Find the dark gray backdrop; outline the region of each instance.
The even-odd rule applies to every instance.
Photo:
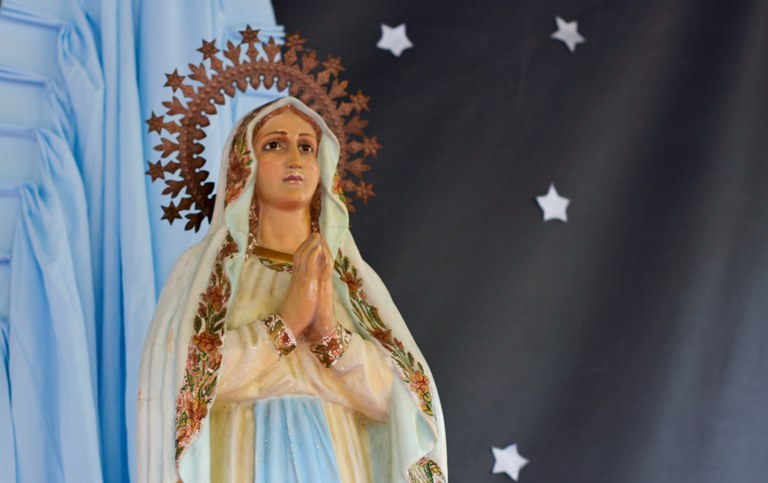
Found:
[[[484,0],[448,4],[444,1],[323,1],[275,0],[277,19],[290,33],[297,29],[321,55],[341,55],[351,88],[372,96],[368,130],[385,146],[367,176],[378,195],[352,219],[352,229],[365,258],[381,274],[435,374],[446,418],[451,479],[455,482],[504,482],[508,476],[490,474],[494,461],[489,447],[515,443],[531,463],[522,470],[520,482],[768,482],[768,217],[768,2],[682,0],[594,1]],[[544,222],[533,197],[544,194],[551,181],[570,202],[568,223]],[[413,45],[398,58],[376,47],[382,22],[394,26],[404,22]],[[550,39],[556,15],[576,21],[586,41],[571,54],[562,43]]]

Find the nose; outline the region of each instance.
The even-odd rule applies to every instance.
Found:
[[[287,163],[288,168],[293,169],[298,169],[303,167],[303,162],[297,145],[292,143],[288,150]]]

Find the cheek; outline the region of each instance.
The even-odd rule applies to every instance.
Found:
[[[320,170],[316,160],[311,163],[307,165],[306,176],[310,177],[311,175],[312,185],[316,186],[319,184],[320,174]]]
[[[269,156],[264,156],[259,158],[256,176],[256,184],[257,190],[269,189],[269,187],[275,185],[277,181],[280,181],[281,174],[278,171],[276,164],[271,160]]]

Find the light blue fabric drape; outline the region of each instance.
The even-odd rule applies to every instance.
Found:
[[[336,462],[333,444],[320,399],[312,396],[286,396],[261,400],[254,403],[255,455],[264,457],[254,461],[254,483],[313,483],[321,475],[324,483],[340,483],[340,478]]]
[[[158,293],[176,257],[203,235],[185,232],[179,222],[171,226],[161,219],[162,185],[151,185],[144,173],[147,159],[155,162],[157,137],[146,132],[145,119],[171,95],[163,74],[200,60],[200,39],[237,40],[246,22],[281,41],[283,37],[268,0],[170,0],[162,2],[103,0],[5,0],[0,8],[0,189],[10,193],[7,204],[0,195],[0,342],[0,483],[22,481],[123,482],[132,478],[136,386],[142,345]],[[207,149],[211,172],[218,172],[218,156],[225,134],[239,114],[279,95],[275,92],[247,93],[223,108],[208,130]]]
[[[101,477],[98,419],[94,394],[95,381],[91,378],[86,321],[81,293],[82,279],[91,275],[79,276],[81,250],[78,244],[87,243],[87,233],[81,221],[85,219],[85,201],[79,174],[65,144],[53,142],[48,134],[41,131],[38,140],[47,152],[43,156],[43,170],[37,183],[21,185],[21,212],[12,250],[9,355],[9,375],[19,481],[99,481]]]
[[[8,331],[9,329],[7,317],[0,316],[0,428],[4,428],[0,433],[0,466],[5,478],[11,481],[16,481],[16,466],[15,433],[11,407],[10,383],[8,369]],[[7,265],[7,258],[0,259],[0,264]]]

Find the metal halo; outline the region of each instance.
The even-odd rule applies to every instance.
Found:
[[[363,131],[369,122],[360,118],[363,111],[369,111],[368,98],[360,90],[352,96],[346,92],[348,81],[339,79],[339,73],[344,70],[339,58],[329,55],[324,62],[318,61],[316,52],[303,47],[305,40],[296,33],[288,35],[283,45],[276,44],[272,36],[265,44],[258,39],[258,31],[248,26],[240,33],[242,41],[237,45],[230,41],[223,52],[216,47],[215,41],[204,41],[199,51],[204,56],[200,65],[189,64],[190,74],[180,75],[177,69],[167,76],[166,86],[174,92],[181,91],[183,100],[174,95],[170,101],[162,102],[167,112],[159,116],[153,112],[147,121],[149,131],[161,135],[160,143],[153,148],[160,153],[161,159],[155,162],[148,161],[149,169],[145,172],[155,181],[163,179],[167,185],[162,195],[169,195],[172,201],[163,207],[163,218],[172,223],[175,219],[187,218],[185,229],[198,231],[204,219],[211,220],[215,203],[214,183],[208,180],[209,172],[204,170],[206,160],[202,155],[205,147],[198,142],[207,136],[204,130],[210,123],[209,117],[217,114],[217,105],[224,105],[227,97],[234,97],[237,90],[244,92],[250,86],[256,89],[262,86],[268,89],[275,85],[281,91],[288,87],[290,95],[296,97],[322,116],[341,144],[338,172],[339,185],[337,189],[342,192],[349,211],[356,211],[352,200],[361,200],[364,204],[375,195],[372,185],[363,180],[363,174],[370,169],[365,158],[375,157],[380,147],[375,136],[367,137]],[[177,175],[178,179],[165,178],[165,174]],[[242,46],[248,46],[243,56]],[[226,61],[219,57],[221,51]]]

